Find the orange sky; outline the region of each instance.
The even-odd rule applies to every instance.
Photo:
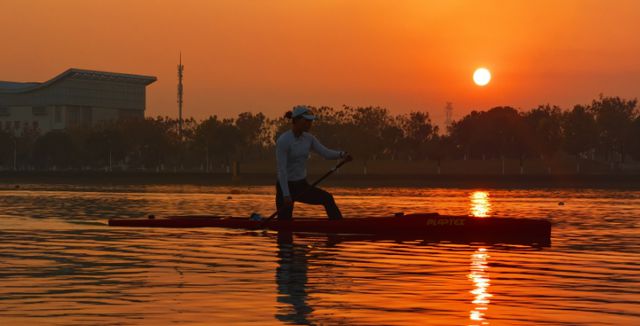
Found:
[[[394,114],[427,109],[437,123],[443,122],[445,102],[453,102],[455,119],[474,109],[485,109],[499,105],[510,105],[524,109],[546,102],[567,107],[579,103],[588,103],[600,93],[636,98],[640,92],[640,1],[629,0],[483,1],[330,1],[152,0],[0,0],[0,34],[3,39],[0,64],[0,81],[44,81],[71,67],[153,75],[159,80],[148,88],[147,115],[176,115],[176,64],[181,50],[185,67],[185,116],[205,117],[212,114],[228,117],[243,111],[263,112],[270,116],[278,116],[295,104],[328,105],[377,105],[389,108]],[[483,65],[493,72],[493,81],[482,89],[472,83],[473,68]]]

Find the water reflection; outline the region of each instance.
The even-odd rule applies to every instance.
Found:
[[[474,296],[472,303],[474,305],[469,317],[471,321],[470,325],[476,326],[489,324],[485,317],[492,295],[488,291],[490,284],[490,280],[487,271],[486,271],[488,267],[487,262],[489,256],[486,248],[479,248],[472,254],[471,259],[470,271],[468,278],[474,283],[474,288],[471,292]]]
[[[481,217],[488,217],[491,210],[491,204],[489,200],[489,193],[485,191],[475,191],[469,196],[470,202],[470,212],[472,216]]]
[[[278,289],[278,302],[283,303],[288,305],[278,309],[275,317],[279,320],[288,323],[309,325],[308,317],[312,313],[313,309],[308,305],[308,295],[306,289],[307,284],[308,260],[309,249],[306,245],[294,244],[293,240],[293,236],[291,232],[279,232],[277,241],[278,245],[278,266],[276,270],[276,281]]]
[[[497,245],[479,251],[477,244],[345,240],[335,247],[324,246],[325,237],[295,238],[296,243],[275,245],[272,232],[262,238],[236,231],[212,229],[174,230],[113,228],[104,225],[108,216],[135,217],[150,213],[158,215],[215,213],[247,217],[250,211],[267,212],[273,207],[272,186],[237,194],[224,189],[202,188],[188,191],[178,187],[156,188],[146,193],[139,188],[117,188],[114,192],[77,190],[59,191],[30,191],[0,190],[0,252],[4,268],[0,269],[0,279],[10,280],[0,290],[0,325],[54,324],[58,325],[175,324],[233,324],[400,325],[539,324],[572,325],[597,321],[612,325],[639,325],[640,265],[636,264],[640,249],[638,226],[640,191],[594,190],[487,190],[491,194],[478,196],[492,203],[490,215],[524,217],[552,215],[555,224],[554,247],[547,249]],[[336,188],[347,216],[375,215],[393,211],[438,212],[457,215],[469,214],[473,190],[464,189],[414,189],[404,188],[365,190]],[[323,216],[309,205],[299,209],[306,216]],[[570,205],[558,207],[558,198],[572,198]]]

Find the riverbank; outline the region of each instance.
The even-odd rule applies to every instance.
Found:
[[[385,160],[364,162],[355,161],[345,165],[333,176],[324,181],[323,185],[366,187],[406,187],[527,188],[640,188],[640,168],[633,164],[615,166],[590,160],[576,160],[568,158],[557,158],[553,160],[529,160],[522,162],[515,160],[458,160],[444,161],[439,165],[433,161],[397,161]],[[250,185],[271,185],[275,183],[275,161],[252,161],[241,163],[234,168],[219,166],[211,172],[193,171],[114,171],[110,172],[93,170],[39,171],[0,171],[0,183],[7,187],[20,184],[139,185],[149,184],[154,185],[169,184],[239,186]],[[314,157],[309,162],[309,181],[315,180],[335,165],[335,161],[322,160]]]
[[[534,175],[492,174],[380,174],[353,174],[339,173],[323,181],[324,186],[357,187],[442,187],[465,188],[603,188],[640,189],[640,174],[542,174]],[[0,179],[5,188],[18,187],[25,184],[71,184],[94,185],[154,185],[171,184],[237,186],[260,185],[273,185],[276,177],[271,173],[248,173],[235,176],[225,173],[202,173],[136,172],[53,171],[8,172],[0,172]],[[314,173],[307,178],[312,182],[321,175]]]

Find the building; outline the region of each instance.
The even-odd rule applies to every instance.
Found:
[[[143,117],[146,104],[146,86],[156,81],[157,77],[77,69],[72,68],[45,82],[6,82],[0,81],[0,129],[17,135],[32,130],[43,134],[49,131],[63,129],[76,126],[91,126],[107,121],[130,117]]]

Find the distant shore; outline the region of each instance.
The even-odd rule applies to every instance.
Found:
[[[323,182],[323,186],[358,187],[441,187],[464,188],[607,188],[640,189],[640,174],[540,174],[536,175],[502,174],[346,174],[340,173],[329,178]],[[120,172],[72,171],[21,171],[15,172],[1,171],[0,179],[5,187],[18,186],[25,184],[59,184],[94,185],[175,185],[179,184],[207,186],[256,186],[271,185],[275,184],[275,175],[271,173],[248,173],[235,176],[225,173]],[[312,174],[308,178],[310,182],[318,178],[321,174]]]
[[[580,161],[580,173],[576,173],[576,160],[566,159],[554,160],[527,160],[523,165],[517,160],[454,160],[441,162],[440,169],[435,161],[399,161],[383,160],[366,162],[355,161],[345,165],[334,175],[323,181],[323,186],[360,187],[446,187],[469,188],[605,188],[640,189],[640,166],[636,163],[612,169],[610,165],[586,160]],[[19,171],[0,170],[0,185],[5,187],[13,185],[28,184],[118,185],[180,185],[223,186],[274,185],[276,178],[274,161],[251,161],[240,164],[238,169],[231,169],[222,165],[212,172],[192,171],[115,171],[109,172],[97,170]],[[313,159],[309,161],[308,179],[311,183],[331,168],[337,162],[318,159]],[[238,171],[237,177],[232,175],[232,171]]]

